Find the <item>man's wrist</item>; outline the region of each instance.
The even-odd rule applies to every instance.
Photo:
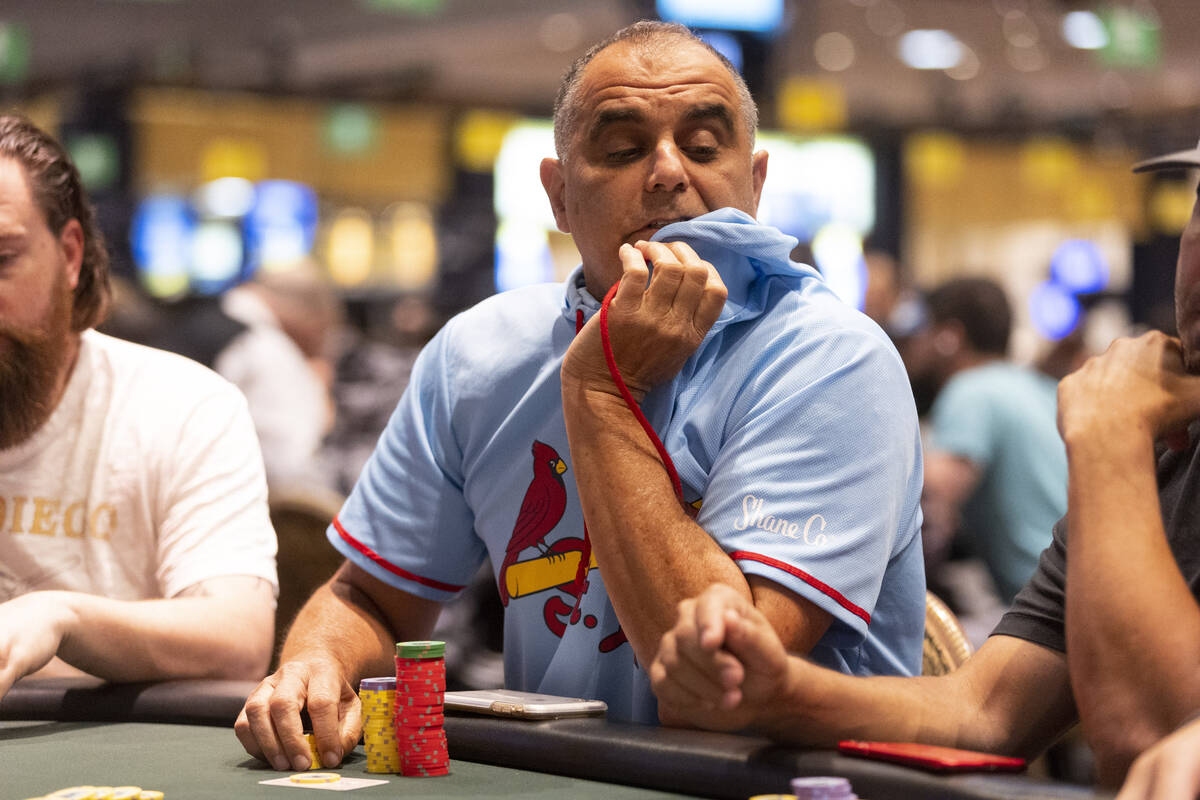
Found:
[[[1153,462],[1154,438],[1152,431],[1138,425],[1121,424],[1107,425],[1063,425],[1062,437],[1066,448],[1069,462],[1097,464],[1102,462],[1119,464],[1140,465],[1148,459]]]
[[[611,377],[595,380],[572,378],[564,375],[562,381],[562,390],[564,405],[571,405],[591,411],[603,413],[608,409],[621,409],[625,414],[629,413],[627,404],[618,387]],[[626,385],[635,402],[641,404],[646,392],[639,387]]]

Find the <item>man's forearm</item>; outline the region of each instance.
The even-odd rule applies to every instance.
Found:
[[[67,621],[58,654],[63,661],[88,673],[113,681],[135,681],[185,678],[257,679],[265,674],[270,659],[273,636],[273,602],[271,587],[264,582],[260,593],[213,596],[196,596],[157,600],[124,601],[74,592],[56,593],[55,601],[61,603]]]
[[[370,599],[360,588],[339,579],[343,570],[319,588],[300,610],[286,637],[280,657],[280,664],[295,660],[325,659],[340,664],[342,677],[353,684],[361,677],[392,674],[395,666],[391,659],[395,637]]]
[[[698,594],[713,582],[723,582],[752,597],[744,575],[714,540],[685,513],[675,496],[668,474],[643,430],[619,396],[564,386],[564,413],[577,486],[592,545],[612,603],[639,660],[646,665],[652,661],[662,635],[674,625],[677,603]]]
[[[795,657],[789,658],[788,687],[783,696],[762,709],[758,725],[774,739],[799,746],[831,746],[844,739],[915,742],[1029,757],[1037,756],[1075,720],[1064,662],[1059,654],[1016,639],[995,636],[959,670],[948,675],[912,678],[851,676],[814,666]]]
[[[1157,497],[1152,444],[1149,434],[1121,430],[1102,437],[1078,436],[1067,440],[1070,473],[1067,593],[1067,639],[1072,682],[1085,732],[1098,757],[1100,769],[1109,783],[1117,781],[1139,751],[1175,728],[1200,701],[1200,610],[1179,570],[1166,539]]]

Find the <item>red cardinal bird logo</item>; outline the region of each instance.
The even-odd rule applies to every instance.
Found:
[[[499,590],[502,602],[506,607],[509,598],[506,582],[506,570],[511,564],[515,563],[521,552],[532,546],[537,546],[543,555],[550,555],[544,538],[560,521],[565,511],[567,496],[562,475],[568,468],[553,447],[536,440],[532,443],[533,467],[533,478],[523,498],[499,574]]]

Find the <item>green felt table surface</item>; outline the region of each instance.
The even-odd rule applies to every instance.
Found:
[[[200,726],[135,723],[0,721],[0,800],[23,800],[75,785],[133,785],[165,792],[166,800],[253,800],[260,798],[295,800],[341,797],[401,797],[416,800],[465,797],[557,798],[562,797],[648,800],[686,796],[452,759],[449,775],[430,779],[368,774],[361,747],[336,771],[345,776],[387,779],[389,783],[342,793],[313,793],[320,790],[262,785],[258,782],[288,775],[270,770],[246,754],[230,728]]]

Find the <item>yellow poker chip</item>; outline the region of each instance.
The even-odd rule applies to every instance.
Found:
[[[133,786],[123,786],[119,787],[114,787],[108,796],[108,800],[137,800],[143,791],[141,787]]]
[[[144,790],[137,796],[139,800],[164,800],[164,793],[157,790]]]
[[[63,788],[46,796],[54,800],[92,800],[96,787],[88,785]]]
[[[290,781],[294,783],[303,784],[318,784],[333,783],[340,780],[340,774],[329,772],[309,772],[290,775]]]

